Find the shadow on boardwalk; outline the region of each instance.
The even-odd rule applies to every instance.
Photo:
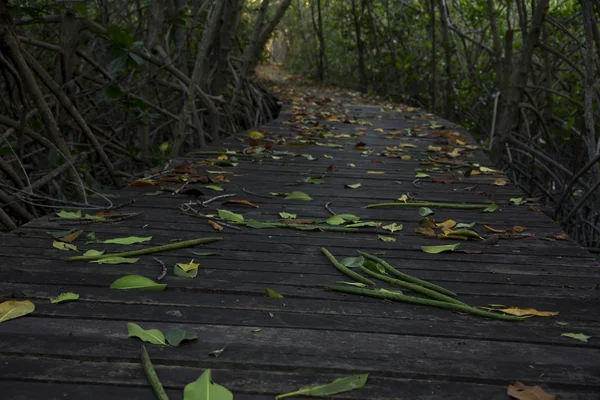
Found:
[[[198,339],[173,347],[146,344],[160,378],[172,399],[182,398],[182,388],[210,367],[215,381],[231,390],[237,399],[272,399],[275,395],[352,374],[370,373],[366,387],[335,396],[341,399],[506,399],[506,385],[518,380],[530,385],[539,385],[561,399],[593,399],[600,393],[600,338],[599,267],[590,255],[563,235],[558,226],[542,214],[534,200],[529,201],[489,162],[465,132],[420,110],[389,104],[364,104],[360,96],[343,92],[320,93],[305,86],[281,89],[286,105],[279,119],[261,128],[262,136],[241,134],[193,156],[174,161],[172,169],[151,171],[148,178],[111,196],[115,204],[136,199],[117,212],[139,213],[115,223],[38,219],[13,234],[2,236],[0,247],[0,294],[33,301],[36,307],[32,314],[0,324],[2,397],[8,399],[153,399],[140,363],[141,340],[127,337],[127,322],[135,322],[145,329],[180,328],[194,333]],[[402,271],[446,288],[470,305],[500,308],[513,306],[560,313],[554,318],[536,317],[520,322],[499,321],[440,309],[333,292],[325,288],[350,279],[337,271],[320,252],[324,246],[339,259],[357,256],[356,249],[376,253]],[[214,235],[224,239],[207,245],[142,256],[133,264],[108,265],[66,260],[71,253],[54,249],[47,231],[81,230],[85,233],[73,243],[80,250],[128,251]],[[138,274],[156,280],[163,268],[154,256],[167,266],[164,292],[108,289],[112,282],[125,275]],[[431,206],[364,208],[371,203],[404,202],[499,205],[495,212]],[[354,215],[367,224],[352,232],[321,231],[313,225],[332,227],[331,213]],[[128,236],[152,237],[150,241],[127,246],[84,242],[90,231],[100,240]],[[175,276],[173,265],[194,260],[200,264],[195,279]],[[48,299],[64,292],[79,293],[80,300],[54,305]],[[461,243],[454,251],[429,255],[421,247]],[[230,211],[211,220],[183,214],[180,210],[218,216],[218,209]],[[587,343],[566,337],[562,333],[581,333],[593,337]],[[304,192],[311,200],[285,199],[293,192]],[[265,297],[266,288],[282,294],[283,298]],[[273,223],[292,225],[295,229],[275,228]],[[230,203],[226,200],[248,200],[251,204]],[[223,194],[232,196],[201,204]],[[209,353],[225,348],[217,358]],[[221,253],[217,256],[198,255],[207,252]]]

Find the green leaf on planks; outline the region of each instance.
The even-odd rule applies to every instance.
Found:
[[[214,252],[198,252],[192,251],[191,253],[197,256],[205,257],[208,256],[223,256],[223,254]]]
[[[415,178],[420,178],[420,179],[424,178],[428,178],[431,176],[426,173],[422,172],[418,172],[415,174]]]
[[[364,387],[367,381],[369,374],[362,374],[360,375],[355,375],[337,379],[330,383],[326,384],[303,388],[296,391],[276,396],[276,400],[294,396],[328,396],[357,389]]]
[[[364,266],[369,269],[375,272],[382,274],[387,275],[387,272],[385,268],[381,264],[373,262],[374,261],[368,260],[364,262]]]
[[[403,229],[403,225],[401,224],[392,223],[392,224],[384,226],[382,226],[382,229],[387,230],[393,233],[398,231],[402,231]]]
[[[378,227],[382,224],[379,222],[369,221],[365,221],[363,222],[359,222],[346,225],[345,226],[345,227],[350,228],[369,227]]]
[[[110,286],[110,288],[117,289],[133,289],[140,290],[159,291],[163,291],[167,286],[167,284],[159,284],[148,278],[140,275],[128,275],[117,279]]]
[[[146,330],[142,328],[137,324],[131,322],[127,323],[128,337],[137,337],[143,341],[158,345],[166,345],[165,336],[160,330],[156,329],[150,329]]]
[[[268,288],[266,289],[265,290],[265,294],[268,296],[266,297],[275,298],[281,298],[285,297],[276,291]]]
[[[368,286],[369,285],[363,284],[365,283],[355,282],[337,281],[336,283],[349,285],[357,287],[364,288]]]
[[[105,257],[107,258],[102,258],[95,260],[90,261],[90,263],[107,264],[113,265],[124,264],[131,264],[135,263],[140,259],[138,258],[114,257]]]
[[[318,184],[322,184],[324,183],[323,176],[311,176],[313,177],[308,177],[304,179],[301,179],[297,182],[301,183]]]
[[[0,303],[0,323],[26,315],[32,313],[35,309],[35,305],[31,301],[27,300],[23,301],[9,300]]]
[[[351,168],[355,168],[356,167],[354,163],[350,163],[346,164],[346,165]]]
[[[227,210],[221,209],[217,209],[219,218],[229,221],[239,223],[243,223],[244,221],[244,216]]]
[[[431,254],[436,254],[444,252],[453,251],[457,249],[460,245],[460,243],[456,243],[458,244],[449,245],[429,246],[421,246],[422,251]]]
[[[64,242],[71,243],[77,239],[83,232],[81,230],[71,229],[72,230],[62,231],[51,231],[45,232],[49,235],[54,239]]]
[[[365,260],[363,256],[359,256],[357,257],[348,257],[341,260],[340,263],[345,266],[349,268],[355,268],[359,267],[365,263]]]
[[[279,215],[282,219],[295,219],[297,218],[297,214],[293,214],[285,212],[280,212]]]
[[[98,243],[111,244],[115,244],[128,245],[146,242],[150,241],[152,238],[152,236],[145,237],[141,237],[131,236],[130,237],[126,237],[103,240]]]
[[[173,271],[174,275],[180,277],[190,278],[194,278],[196,277],[198,273],[198,269],[193,269],[187,272],[180,268],[179,266],[175,265]]]
[[[390,236],[378,235],[378,239],[385,242],[395,242],[398,240],[394,237]]]
[[[76,246],[72,244],[67,243],[56,240],[54,240],[53,243],[53,247],[60,250],[65,251],[73,251],[78,252],[78,250]]]
[[[510,202],[516,205],[523,205],[523,204],[527,203],[527,199],[523,198],[509,198]]]
[[[165,337],[170,346],[177,347],[184,341],[189,341],[198,339],[196,335],[187,331],[175,328],[171,328],[166,331]]]
[[[433,214],[435,213],[429,208],[425,207],[420,207],[419,211],[419,215],[423,217],[426,217]]]
[[[474,227],[476,223],[474,222],[469,224],[465,223],[457,223],[455,227],[457,229],[470,229]]]
[[[262,229],[275,228],[276,226],[272,224],[258,221],[254,220],[249,220],[246,222],[246,226],[247,226],[254,229]]]
[[[356,189],[362,186],[362,184],[360,183],[357,183],[353,184],[346,184],[345,187],[347,188]]]
[[[309,195],[303,192],[299,191],[294,191],[286,195],[285,199],[290,200],[292,200],[311,201],[312,199]]]
[[[561,336],[567,337],[584,342],[588,342],[589,339],[593,337],[592,336],[588,336],[582,333],[562,333]]]
[[[185,272],[189,272],[193,270],[198,269],[199,265],[198,263],[194,263],[194,262],[193,258],[189,263],[178,263],[175,265]]]
[[[86,251],[84,254],[84,256],[94,256],[94,257],[103,255],[105,252],[105,250],[100,251],[91,249],[91,250]]]
[[[203,187],[210,190],[217,191],[223,191],[225,190],[221,187],[216,185],[204,185]]]
[[[338,225],[342,225],[347,221],[342,218],[336,215],[329,217],[326,221],[327,224],[336,226]]]
[[[213,382],[211,378],[211,370],[207,369],[197,380],[186,385],[184,389],[184,400],[233,400],[233,394],[226,388]]]
[[[490,213],[494,212],[500,207],[497,204],[493,203],[486,208],[481,212]]]
[[[81,210],[77,210],[76,212],[71,212],[64,210],[61,211],[55,214],[62,219],[71,219],[75,220],[78,219],[82,219],[82,215]]]
[[[50,302],[54,304],[56,304],[73,301],[78,300],[80,296],[78,294],[70,292],[65,292],[56,297],[50,298]]]
[[[252,330],[253,333],[257,333],[262,331],[262,328],[256,328]]]

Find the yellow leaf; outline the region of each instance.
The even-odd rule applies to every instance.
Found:
[[[517,307],[509,307],[511,308],[497,309],[494,311],[500,311],[506,314],[514,315],[519,316],[533,316],[548,317],[552,317],[557,316],[560,312],[540,311],[532,308],[526,309],[521,309]]]
[[[427,151],[436,152],[440,152],[442,151],[442,147],[441,146],[437,146],[429,145],[427,149]]]
[[[508,396],[515,399],[522,400],[556,400],[556,396],[551,395],[546,392],[539,386],[528,386],[518,381],[513,384],[508,386],[507,391]]]
[[[494,170],[494,169],[482,166],[478,169],[483,173],[496,173],[501,171]]]
[[[457,224],[454,220],[450,219],[440,223],[436,224],[437,229],[438,228],[442,228],[451,229],[457,225]]]
[[[507,180],[506,180],[502,178],[497,178],[494,182],[493,184],[497,186],[503,186],[507,184],[508,183]]]
[[[413,144],[407,143],[403,143],[399,144],[400,147],[407,148],[417,148],[417,146]]]
[[[490,232],[495,233],[506,233],[506,230],[498,229],[493,228],[487,225],[484,225],[484,228]]]
[[[264,138],[264,135],[260,132],[256,131],[252,131],[247,134],[247,137],[254,139],[260,139]]]
[[[194,261],[193,259],[188,263],[177,263],[176,265],[184,271],[187,272],[191,271],[198,268],[199,266],[199,264],[192,262]]]
[[[0,304],[0,323],[32,313],[35,309],[35,305],[29,300],[21,301],[10,300],[4,302]]]
[[[62,242],[55,240],[53,243],[53,247],[60,250],[67,251],[73,251],[78,252],[78,250],[76,246],[68,243]]]
[[[218,155],[217,160],[228,160],[228,156],[225,154],[223,154],[219,156]]]
[[[409,199],[409,197],[405,194],[402,195],[402,196],[397,199],[397,201],[407,203]]]
[[[411,156],[409,155],[404,155],[400,157],[401,160],[406,161],[410,160],[411,158]]]
[[[383,171],[367,171],[367,174],[385,174],[385,172]]]
[[[374,130],[374,131],[378,132],[382,132],[381,133],[385,131],[381,128],[377,128],[375,129]]]

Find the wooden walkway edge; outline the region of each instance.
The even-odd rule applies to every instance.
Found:
[[[117,212],[142,214],[114,223],[57,220],[55,214],[32,222],[13,233],[0,236],[0,298],[32,301],[37,307],[32,314],[0,323],[0,383],[2,399],[154,399],[141,366],[141,340],[128,337],[127,322],[133,322],[145,329],[179,328],[194,333],[198,339],[174,347],[145,344],[159,376],[171,399],[183,399],[183,388],[211,367],[214,381],[232,391],[235,399],[273,399],[276,395],[353,374],[370,373],[366,387],[332,396],[336,399],[508,399],[507,386],[516,381],[538,386],[561,399],[600,399],[600,268],[594,257],[563,235],[559,226],[544,215],[533,198],[529,202],[501,171],[496,171],[465,131],[423,111],[389,104],[362,104],[359,97],[307,88],[292,88],[285,90],[286,106],[278,119],[260,128],[264,137],[252,140],[267,146],[261,155],[254,154],[246,133],[227,139],[202,153],[174,161],[172,172],[154,170],[148,187],[141,182],[109,195],[114,204],[135,200]],[[325,289],[341,281],[349,281],[320,253],[323,246],[340,259],[357,256],[356,249],[376,253],[401,270],[451,290],[464,302],[476,306],[532,308],[560,313],[555,318],[534,317],[521,322],[506,322],[457,313],[447,310],[337,293]],[[182,214],[181,207],[212,215],[224,209],[259,222],[279,220],[282,212],[296,215],[298,220],[325,221],[333,213],[357,215],[363,221],[382,222],[380,227],[361,227],[358,233],[287,229],[257,229],[225,222],[219,232],[204,219]],[[129,251],[203,237],[220,237],[224,240],[197,247],[142,256],[136,264],[108,265],[66,260],[77,253],[56,250],[47,231],[84,230],[74,244],[81,250]],[[499,205],[496,212],[429,207],[437,224],[449,220],[473,226],[486,241],[432,238],[413,232],[424,219],[418,207],[364,208],[371,203],[395,202],[405,194],[407,201]],[[165,292],[109,289],[119,276],[138,274],[156,280],[163,270],[154,257],[166,265]],[[130,245],[86,243],[85,236],[92,231],[99,240],[128,236],[153,237],[149,242]],[[195,279],[174,276],[173,266],[193,259],[200,264]],[[447,245],[461,243],[457,251],[429,255],[420,246]],[[78,301],[52,305],[49,299],[67,291],[80,294]],[[292,192],[308,193],[310,202],[284,198]],[[584,343],[562,334],[580,332],[592,338]],[[259,208],[225,202],[232,199],[249,201]],[[393,223],[404,225],[397,233],[381,228]],[[214,196],[237,194],[211,202],[204,207],[200,204]],[[266,297],[266,288],[279,292],[284,298]],[[203,256],[192,253],[215,252],[222,256]],[[217,358],[212,352],[225,349]]]

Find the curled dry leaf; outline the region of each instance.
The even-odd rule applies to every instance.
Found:
[[[506,179],[501,178],[497,178],[494,182],[493,184],[497,186],[503,186],[507,184],[508,183]]]
[[[507,394],[511,397],[520,400],[556,400],[556,396],[546,393],[541,387],[537,386],[528,386],[518,381],[513,384],[508,386],[507,390]]]
[[[494,309],[494,311],[499,311],[508,314],[518,316],[533,316],[548,317],[552,317],[557,316],[560,312],[540,311],[532,308],[526,309],[521,309],[517,307],[510,307],[508,308],[498,309]]]
[[[134,181],[129,185],[132,186],[138,186],[142,187],[147,186],[153,186],[156,184],[150,180],[144,179],[139,179]]]
[[[218,231],[222,231],[224,228],[222,226],[215,222],[211,220],[208,220],[208,222],[214,229]]]
[[[563,233],[564,234],[560,234],[553,237],[557,240],[569,240],[569,238],[567,234]]]

